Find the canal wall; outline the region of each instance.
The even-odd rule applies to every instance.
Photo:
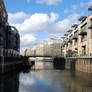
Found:
[[[85,72],[90,73],[92,73],[92,57],[88,56],[83,57],[81,56],[79,57],[54,57],[53,64],[54,69],[67,69],[72,70]]]
[[[92,58],[90,57],[66,57],[65,60],[65,69],[67,69],[79,71],[85,72],[92,73]]]
[[[0,74],[3,74],[11,72],[9,71],[15,72],[13,71],[21,70],[22,66],[22,65],[24,62],[22,59],[22,57],[17,57],[13,56],[15,57],[9,56],[11,57],[5,56],[7,57],[3,56],[0,56]]]

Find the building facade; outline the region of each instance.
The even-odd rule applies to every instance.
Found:
[[[0,56],[19,56],[20,54],[20,36],[18,30],[14,27],[9,25],[8,22],[8,15],[4,4],[3,0],[0,0]]]
[[[62,55],[65,56],[69,57],[76,56],[81,56],[88,55],[86,56],[92,55],[92,13],[91,15],[84,19],[73,31],[64,38],[62,45]]]

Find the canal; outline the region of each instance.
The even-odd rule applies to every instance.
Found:
[[[0,92],[92,92],[92,74],[88,73],[85,73],[76,71],[62,70],[58,70],[52,69],[52,66],[50,62],[48,65],[46,61],[46,66],[45,66],[45,62],[44,64],[42,64],[42,61],[40,65],[41,69],[40,70],[35,69],[31,70],[30,71],[26,73],[22,72],[18,72],[4,75],[5,76],[0,76]],[[42,69],[41,65],[44,65],[44,67],[48,67],[49,66],[51,65],[51,69],[49,68],[44,68]]]

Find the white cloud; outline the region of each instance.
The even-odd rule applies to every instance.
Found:
[[[9,19],[9,23],[12,24],[23,22],[25,19],[29,17],[29,14],[27,14],[23,12],[18,12],[16,13],[8,13]]]
[[[56,5],[60,3],[61,2],[63,1],[61,0],[37,0],[35,1],[39,4],[44,4],[44,3],[48,5]]]
[[[20,33],[21,37],[21,48],[24,48],[30,46],[30,45],[35,43],[36,41],[37,43],[37,37],[35,36],[36,34],[37,33],[46,31],[50,33],[48,34],[58,34],[56,35],[61,34],[61,35],[63,34],[69,29],[71,28],[72,23],[78,22],[77,21],[77,20],[79,16],[78,14],[73,14],[69,16],[63,20],[56,22],[57,18],[58,20],[59,15],[56,13],[51,12],[50,15],[41,13],[36,13],[32,15],[29,16],[28,14],[24,13],[23,14],[27,16],[23,16],[22,18],[19,16],[17,16],[22,14],[19,13],[12,14],[11,12],[11,16],[9,13],[9,20],[10,24],[11,24],[15,26],[16,26]],[[14,15],[15,17],[15,19],[11,20],[11,19]],[[20,21],[23,20],[23,22],[19,22],[20,19]],[[39,40],[40,42],[40,39]]]
[[[23,36],[21,36],[21,46],[23,47],[27,46],[27,47],[31,45],[32,43],[33,42],[37,40],[37,38],[31,34],[26,34]]]
[[[16,24],[16,26],[20,31],[21,32],[26,33],[31,32],[35,32],[33,33],[38,32],[45,31],[50,23],[53,23],[57,18],[58,20],[58,14],[56,14],[52,12],[49,17],[48,14],[44,14],[38,13],[34,14],[27,19],[24,19],[26,20],[22,23],[18,24]]]
[[[54,34],[55,33],[61,34],[59,33],[63,34],[68,30],[70,29],[73,23],[77,23],[78,22],[77,18],[78,20],[79,14],[75,14],[77,13],[73,14],[69,16],[65,19],[61,21],[60,21],[53,25],[51,30],[53,31],[50,31]]]
[[[37,40],[36,36],[34,36],[35,33],[40,32],[46,31],[49,25],[49,24],[54,23],[57,18],[58,20],[59,15],[58,17],[58,14],[51,12],[50,15],[41,13],[36,13],[32,15],[27,14],[23,12],[19,12],[17,13],[13,14],[15,13],[9,13],[9,23],[12,25],[16,26],[17,30],[18,29],[21,36],[21,49],[25,47],[27,47],[31,45],[31,44],[36,42]]]

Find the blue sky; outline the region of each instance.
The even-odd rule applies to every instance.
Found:
[[[78,23],[77,19],[81,16],[83,15],[87,15],[90,13],[87,10],[87,6],[88,8],[91,4],[92,6],[92,0],[4,0],[7,10],[9,17],[9,23],[12,25],[16,26],[20,33],[21,37],[21,50],[23,50],[23,48],[27,48],[31,46],[31,45],[37,43],[35,42],[40,42],[45,39],[49,39],[50,37],[54,37],[58,38],[62,36],[68,29],[70,29],[72,24],[74,23]]]

